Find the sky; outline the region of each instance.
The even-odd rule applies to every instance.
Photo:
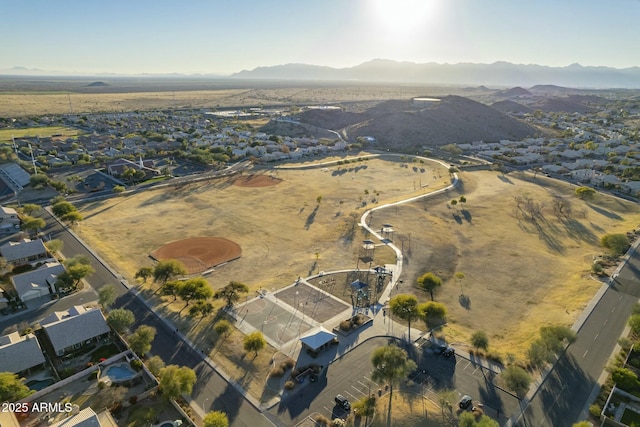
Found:
[[[0,0],[0,71],[16,66],[76,74],[196,73],[225,75],[262,66],[301,63],[341,68],[354,66],[375,58],[422,63],[489,63],[504,61],[519,64],[605,66],[620,68],[640,66],[640,24],[640,0],[250,0]]]

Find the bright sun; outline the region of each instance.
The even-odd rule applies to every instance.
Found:
[[[400,36],[407,36],[413,34],[431,23],[438,4],[438,0],[374,0],[373,2],[376,19],[381,30],[389,33],[390,38],[394,38]]]

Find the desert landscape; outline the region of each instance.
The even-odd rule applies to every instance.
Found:
[[[431,270],[446,282],[434,297],[449,308],[447,340],[459,344],[467,343],[471,332],[482,329],[490,335],[492,349],[519,359],[541,325],[552,324],[572,325],[602,283],[591,275],[591,263],[602,251],[598,240],[604,233],[631,231],[640,220],[640,208],[635,204],[599,194],[590,202],[579,199],[571,186],[542,176],[514,173],[505,176],[492,171],[461,172],[459,187],[447,194],[377,211],[370,220],[374,229],[385,223],[394,224],[394,243],[404,248],[403,286],[394,293],[415,293],[423,301],[430,297],[415,287],[416,277]],[[136,269],[151,264],[148,254],[163,244],[184,237],[211,236],[229,239],[242,246],[242,257],[219,267],[207,278],[215,289],[234,279],[248,284],[252,290],[277,289],[292,283],[299,276],[356,267],[363,239],[368,238],[356,224],[365,209],[443,188],[450,183],[449,171],[433,162],[404,161],[392,156],[357,162],[306,169],[284,169],[264,168],[252,171],[251,175],[155,191],[88,204],[81,209],[85,219],[79,228],[80,235],[132,281]],[[520,197],[542,205],[542,219],[535,223],[527,219],[516,201]],[[375,251],[373,265],[395,263],[395,254],[383,246]],[[256,181],[261,173],[263,182],[277,181],[277,185],[249,187],[232,184]],[[553,206],[560,202],[568,207],[569,216],[554,215]],[[465,196],[467,202],[452,206],[450,200]],[[464,272],[464,280],[455,280],[455,272]],[[115,235],[107,230],[120,230]]]

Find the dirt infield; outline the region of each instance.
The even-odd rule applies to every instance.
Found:
[[[200,273],[214,266],[239,258],[242,253],[241,247],[236,243],[227,239],[215,237],[199,237],[180,240],[169,243],[151,252],[150,256],[158,260],[176,259],[183,263],[188,274],[193,274]]]
[[[273,186],[281,183],[283,180],[269,175],[255,175],[250,175],[241,177],[234,181],[234,185],[242,187],[262,187]]]

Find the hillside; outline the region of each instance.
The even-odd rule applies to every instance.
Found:
[[[426,146],[439,146],[451,143],[461,143],[481,140],[488,141],[497,141],[501,139],[521,139],[536,134],[535,129],[490,107],[463,97],[450,95],[428,106],[417,106],[408,100],[392,100],[382,102],[362,112],[356,113],[340,110],[308,110],[298,115],[296,119],[303,123],[321,128],[343,131],[351,142],[355,142],[359,136],[375,136],[378,148],[391,148],[395,150],[409,152],[420,151]]]
[[[506,113],[532,113],[534,110],[531,108],[514,101],[510,100],[502,100],[504,101],[499,101],[492,104],[491,103],[491,107],[501,112]]]

